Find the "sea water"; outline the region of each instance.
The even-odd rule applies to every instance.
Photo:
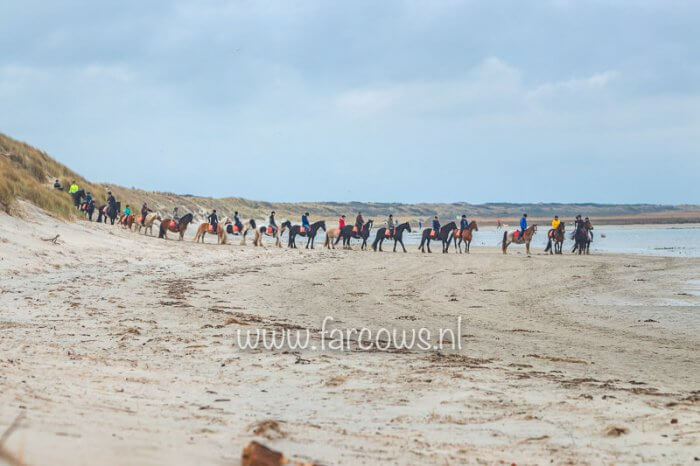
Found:
[[[623,225],[596,225],[593,232],[594,236],[590,249],[591,253],[603,252],[682,257],[700,257],[700,224],[669,224],[667,225]],[[483,227],[474,232],[474,238],[471,244],[472,250],[482,247],[500,247],[504,230],[493,227]],[[539,227],[531,244],[531,252],[544,252],[547,242],[548,226]],[[414,232],[404,234],[404,242],[407,247],[415,248],[420,242],[421,234],[414,225]],[[566,234],[566,239],[564,243],[564,252],[569,253],[573,247],[574,242],[571,238],[571,228]],[[431,242],[431,250],[440,252],[440,243]],[[382,249],[393,248],[393,241],[385,241]],[[368,241],[370,245],[377,234],[374,228]],[[525,249],[523,245],[510,245],[513,250]],[[358,245],[358,240],[352,240],[353,245]],[[321,244],[324,239],[322,235],[316,239],[321,239]],[[510,226],[505,230],[512,231]]]

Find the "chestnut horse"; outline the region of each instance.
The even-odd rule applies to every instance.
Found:
[[[527,254],[530,255],[530,243],[537,229],[537,225],[533,224],[525,230],[524,234],[520,237],[519,230],[509,233],[506,231],[504,231],[502,246],[502,250],[503,254],[506,254],[507,247],[512,243],[515,244],[525,244]]]
[[[262,226],[255,230],[255,236],[253,242],[254,246],[259,246],[264,247],[262,240],[263,236],[270,236],[275,238],[275,246],[282,247],[280,239],[286,229],[291,228],[291,221],[285,221],[276,229],[269,227]]]
[[[565,238],[565,225],[562,221],[556,229],[550,229],[548,233],[548,243],[544,251],[545,252],[550,252],[550,255],[555,254],[562,254],[563,243]]]
[[[142,228],[144,229],[144,234],[153,235],[152,231],[154,220],[163,221],[158,213],[151,212],[146,215],[146,218],[142,226],[141,221],[141,216],[137,217],[133,223],[134,229],[136,232],[140,233]]]
[[[159,233],[159,238],[163,238],[167,239],[167,231],[175,232],[179,233],[179,240],[182,241],[186,230],[189,223],[191,223],[193,219],[193,215],[190,212],[179,219],[179,221],[177,222],[170,218],[166,218],[161,221]]]
[[[200,242],[204,243],[204,236],[208,233],[213,235],[216,234],[217,238],[217,244],[226,244],[227,237],[226,230],[226,225],[230,224],[231,220],[226,217],[221,222],[217,223],[216,230],[214,232],[213,226],[208,222],[200,224],[196,233],[194,237],[194,242]]]
[[[476,221],[471,221],[466,229],[461,230],[457,229],[455,230],[453,235],[455,246],[455,248],[459,247],[459,252],[462,253],[462,249],[461,245],[463,241],[465,244],[465,252],[468,253],[470,252],[470,244],[472,240],[473,236],[473,231],[478,231],[478,227]]]

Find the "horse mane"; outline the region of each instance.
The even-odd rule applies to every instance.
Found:
[[[251,218],[249,221],[250,226],[254,229],[256,228],[256,224],[255,220]]]
[[[187,213],[189,214],[186,214],[180,218],[178,224],[181,225],[192,222],[193,218],[193,216],[191,213]]]

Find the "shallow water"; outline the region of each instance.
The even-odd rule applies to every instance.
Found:
[[[700,224],[679,224],[678,225],[622,226],[595,226],[594,239],[591,245],[591,253],[600,252],[631,253],[636,254],[677,257],[700,257]],[[471,245],[472,249],[485,246],[492,247],[499,247],[503,237],[503,230],[498,230],[494,227],[482,227],[475,235]],[[531,245],[532,252],[543,252],[546,245],[548,228],[540,228],[536,234]],[[405,245],[414,248],[420,243],[420,233],[415,230],[411,233],[407,233],[404,240]],[[570,237],[571,231],[567,231],[564,252],[570,252],[574,244]],[[440,245],[433,242],[430,247],[434,250],[440,251]],[[523,245],[512,245],[513,250],[525,249]],[[385,242],[385,250],[387,245],[393,248],[393,242]],[[372,231],[371,238],[373,242],[376,231]],[[353,240],[353,244],[357,244],[357,240]]]

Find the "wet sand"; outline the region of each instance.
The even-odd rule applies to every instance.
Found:
[[[146,237],[110,226],[56,221],[25,205],[30,221],[0,215],[0,432],[22,413],[21,423],[3,447],[30,464],[237,464],[243,446],[254,438],[293,457],[329,464],[547,463],[691,463],[700,453],[700,297],[697,292],[700,259],[651,257],[614,254],[552,257],[540,254],[526,257],[522,246],[512,246],[507,257],[494,248],[474,248],[471,255],[420,254],[413,245],[406,253],[278,249],[241,246],[233,236],[229,245],[217,246],[210,235],[205,245]],[[461,350],[340,351],[240,350],[234,341],[238,329],[310,329],[313,343],[320,343],[319,329],[325,316],[333,316],[335,328],[455,329],[458,316],[462,316]],[[40,240],[60,234],[59,245]]]

